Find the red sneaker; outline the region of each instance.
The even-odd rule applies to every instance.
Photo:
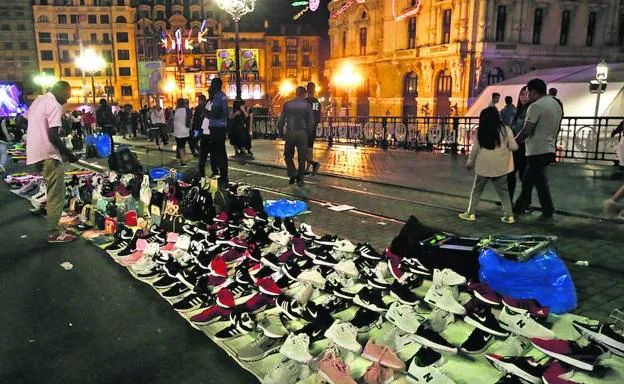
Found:
[[[200,313],[193,316],[190,319],[191,322],[197,325],[208,325],[226,318],[231,314],[231,309],[226,309],[221,307],[217,305],[215,305],[206,309]]]
[[[256,283],[258,287],[261,292],[271,296],[279,296],[281,292],[281,290],[273,280],[273,279],[269,277],[265,277],[265,278],[258,279]]]
[[[217,292],[216,297],[216,301],[217,305],[223,308],[230,309],[234,307],[235,306],[235,302],[233,294],[229,289],[223,288]]]
[[[296,255],[302,257],[305,255],[305,241],[303,238],[299,237],[293,237],[291,240],[291,245],[290,250]]]
[[[213,221],[215,222],[224,223],[228,222],[229,218],[229,214],[228,216],[227,212],[221,212],[215,217]]]
[[[547,319],[550,312],[549,308],[541,306],[536,300],[532,299],[515,299],[507,296],[502,299],[502,303],[507,307],[513,311],[520,313],[524,313],[529,312],[533,316],[539,319]]]
[[[609,350],[597,344],[590,344],[584,348],[575,342],[564,340],[549,340],[536,338],[532,338],[531,341],[534,347],[545,354],[554,358],[562,362],[587,371],[593,371],[599,359],[610,352]]]
[[[290,249],[288,249],[282,253],[278,258],[278,259],[280,263],[284,263],[294,255],[294,252]]]
[[[213,259],[210,264],[211,274],[211,275],[221,277],[227,277],[228,268],[226,263],[223,259],[223,258],[218,256]]]
[[[574,372],[570,367],[566,367],[560,362],[556,360],[552,360],[547,366],[547,368],[542,377],[543,382],[546,384],[575,384],[578,382],[568,380]]]
[[[386,256],[388,260],[388,264],[389,270],[391,273],[397,280],[400,279],[403,274],[403,272],[400,267],[401,263],[401,258],[399,255],[395,254],[388,249],[386,251]]]
[[[259,312],[263,310],[268,306],[272,306],[276,300],[261,293],[257,293],[250,297],[243,305],[246,311],[250,313],[254,313]]]
[[[482,302],[490,305],[497,306],[502,303],[502,298],[492,290],[490,286],[486,284],[482,283],[478,283],[470,282],[467,286],[467,290],[473,293],[474,296]]]
[[[234,264],[240,261],[245,258],[245,251],[241,249],[231,248],[231,249],[225,252],[221,257],[224,262],[229,265]]]
[[[48,235],[47,239],[48,243],[66,243],[74,241],[76,238],[76,236],[71,234],[64,233],[60,233],[56,235]]]

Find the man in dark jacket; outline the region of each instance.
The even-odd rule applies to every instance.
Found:
[[[308,144],[309,148],[308,152],[307,167],[312,166],[312,175],[315,175],[320,167],[320,163],[315,161],[313,157],[313,149],[316,136],[317,127],[320,123],[321,119],[321,104],[317,98],[315,97],[316,87],[314,82],[309,82],[307,85],[307,96],[306,100],[311,106],[313,111],[314,117],[314,124],[310,133]]]
[[[193,111],[191,129],[190,140],[191,146],[193,149],[193,156],[197,157],[199,150],[199,139],[201,134],[202,128],[201,129],[203,118],[203,110],[205,107],[207,101],[206,96],[202,94],[198,98],[198,104]]]
[[[306,88],[302,87],[298,87],[296,91],[296,98],[285,103],[280,117],[278,121],[278,129],[281,135],[283,135],[285,123],[287,127],[287,132],[285,140],[284,156],[288,171],[288,176],[290,177],[289,184],[297,183],[300,187],[304,185],[304,176],[306,163],[308,152],[309,138],[314,128],[314,116],[311,105],[305,100],[306,96]],[[294,156],[295,148],[297,149],[298,161],[298,168],[296,168],[293,160]]]
[[[111,142],[111,153],[115,152],[114,151],[114,142],[113,137],[115,122],[115,118],[112,111],[112,107],[107,103],[106,99],[100,99],[100,106],[96,112],[96,121],[97,125],[101,128],[103,133],[109,135]]]

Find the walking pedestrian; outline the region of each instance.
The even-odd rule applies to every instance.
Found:
[[[11,138],[8,132],[7,125],[8,117],[0,117],[0,173],[5,173],[6,171],[5,167],[8,159],[8,145]]]
[[[306,101],[311,105],[314,117],[314,122],[312,127],[308,141],[308,150],[306,166],[306,171],[308,171],[310,166],[312,167],[311,175],[316,175],[320,166],[319,162],[314,161],[314,152],[313,148],[316,137],[316,132],[321,120],[321,105],[318,99],[315,97],[316,87],[314,82],[308,82],[307,87],[307,96]]]
[[[617,216],[624,217],[624,186],[622,186],[613,196],[605,201],[603,205],[605,215],[612,218]]]
[[[306,96],[306,88],[299,86],[296,90],[296,98],[285,103],[277,125],[280,135],[284,136],[284,124],[287,128],[285,140],[284,156],[287,167],[287,172],[290,179],[289,184],[297,183],[301,188],[304,184],[304,178],[306,162],[308,157],[309,141],[309,137],[312,133],[314,125],[314,115],[311,105],[305,100]],[[297,151],[298,161],[298,167],[295,167],[294,160],[295,147]]]
[[[243,149],[246,150],[248,158],[253,159],[253,154],[251,150],[252,145],[253,131],[253,116],[254,118],[253,110],[249,107],[245,101],[243,101],[243,105],[241,106],[241,110],[245,118],[245,127],[246,129],[243,135]]]
[[[71,96],[71,85],[64,81],[59,81],[53,85],[49,92],[37,98],[30,107],[27,113],[28,127],[27,165],[33,164],[42,174],[46,188],[47,200],[46,204],[47,218],[47,243],[64,243],[73,241],[76,237],[70,234],[63,233],[59,222],[65,205],[65,191],[64,172],[62,164],[63,157],[73,163],[78,161],[77,157],[66,147],[59,135],[62,123],[61,118],[63,114],[63,106]]]
[[[176,141],[176,149],[177,157],[179,158],[181,167],[187,167],[186,160],[187,162],[185,147],[187,142],[189,142],[190,132],[191,115],[185,103],[184,99],[181,98],[177,100],[176,107],[173,118],[173,135]]]
[[[562,101],[558,98],[557,97],[558,93],[558,89],[556,88],[550,88],[548,91],[548,95],[550,96],[560,105],[562,113],[562,118],[565,114],[564,109]]]
[[[193,151],[193,156],[197,157],[200,150],[199,147],[199,143],[202,131],[203,111],[205,107],[206,103],[206,96],[202,94],[198,98],[198,103],[193,112],[192,122],[191,137],[189,138],[192,146]]]
[[[483,110],[480,115],[476,141],[472,146],[466,168],[475,170],[475,178],[467,211],[458,215],[463,220],[476,221],[475,212],[487,182],[491,181],[501,201],[504,214],[500,221],[510,224],[516,223],[512,211],[512,205],[507,186],[507,174],[513,170],[513,161],[512,152],[518,149],[512,130],[503,124],[498,111],[495,107],[490,107]]]
[[[501,94],[498,93],[496,92],[492,94],[491,103],[487,106],[489,107],[493,107],[497,108],[497,104],[499,103]]]
[[[518,144],[518,151],[513,152],[514,170],[508,174],[508,187],[511,200],[513,203],[515,191],[517,184],[516,175],[517,173],[521,183],[522,182],[527,164],[526,159],[526,147],[523,142]],[[525,85],[521,90],[518,97],[518,101],[516,109],[516,113],[512,121],[511,127],[515,137],[522,129],[526,118],[527,109],[530,103],[529,101],[528,90]],[[529,199],[528,205],[530,208],[531,202]]]
[[[222,91],[222,80],[219,78],[213,78],[208,91],[209,95],[208,100],[204,109],[204,117],[206,118],[202,124],[202,138],[200,146],[199,173],[203,177],[205,173],[205,163],[209,153],[212,172],[212,177],[219,176],[219,184],[227,185],[228,181],[228,162],[225,144],[227,137],[227,122],[228,112],[227,97]]]
[[[512,123],[513,120],[516,113],[516,108],[513,104],[513,98],[510,96],[506,96],[505,99],[505,106],[504,108],[500,110],[500,113],[501,119],[504,125],[507,126],[511,127]]]
[[[156,127],[157,131],[155,135],[155,140],[157,145],[160,146],[159,137],[163,142],[165,146],[168,145],[168,134],[165,133],[165,129],[166,121],[164,112],[162,108],[158,103],[152,110],[150,116],[151,121],[152,125]]]
[[[106,99],[101,99],[99,103],[100,105],[96,112],[96,119],[97,125],[101,128],[103,133],[109,136],[111,143],[111,153],[115,152],[114,151],[114,138],[113,138],[115,127],[115,118],[112,111],[112,107],[108,104]]]
[[[232,111],[230,112],[228,124],[228,132],[231,144],[235,149],[235,156],[240,157],[244,156],[243,150],[246,145],[247,130],[246,121],[246,117],[243,111],[243,101],[236,100],[234,101]]]
[[[548,183],[546,171],[547,166],[555,162],[556,154],[556,140],[560,127],[563,111],[558,102],[551,96],[546,95],[546,83],[540,79],[532,79],[527,84],[531,104],[528,108],[524,126],[515,139],[519,142],[526,142],[527,167],[522,182],[522,188],[521,193],[514,206],[514,214],[523,214],[529,207],[533,187],[536,188],[542,211],[539,220],[548,222],[552,220],[554,207]]]

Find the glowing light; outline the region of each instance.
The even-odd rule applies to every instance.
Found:
[[[314,12],[314,11],[318,10],[318,9],[320,5],[320,0],[310,0],[309,3],[309,9]]]
[[[43,88],[49,88],[57,82],[58,80],[55,76],[47,74],[48,73],[43,73],[36,75],[32,78],[35,83]]]
[[[418,1],[411,9],[404,13],[399,15],[397,15],[395,10],[396,8],[395,6],[396,0],[393,0],[392,8],[393,16],[396,22],[397,21],[401,21],[407,18],[418,15],[420,11],[422,3],[422,0],[418,0]]]
[[[361,74],[357,72],[353,64],[347,62],[343,64],[343,65],[339,70],[334,76],[333,79],[334,84],[340,87],[346,88],[349,90],[358,86],[362,83],[362,78]]]
[[[11,115],[19,112],[19,105],[20,107],[19,98],[19,91],[16,85],[10,83],[6,84],[0,84],[0,116]]]
[[[174,80],[170,79],[164,84],[163,89],[164,91],[171,94],[172,93],[177,89],[177,86]]]
[[[298,19],[306,13],[309,9],[310,8],[306,7],[297,14],[293,17],[293,20],[297,20]]]
[[[203,29],[205,30],[200,30],[198,33],[197,39],[198,43],[206,42],[208,40],[204,37],[207,33],[207,29]]]
[[[187,37],[185,40],[185,42],[184,46],[185,50],[190,51],[194,49],[191,38],[192,30],[189,30]]]
[[[217,0],[216,2],[218,7],[226,12],[232,16],[235,21],[239,21],[241,17],[245,15],[254,11],[255,7],[255,0]]]
[[[365,3],[365,0],[348,0],[348,1],[344,3],[342,7],[339,8],[339,9],[332,13],[331,18],[336,18],[340,16],[348,10],[352,6],[357,3],[361,4]]]
[[[295,90],[295,86],[293,82],[290,80],[284,80],[280,83],[279,88],[279,94],[283,96],[286,96],[290,94]]]
[[[81,55],[75,59],[75,65],[80,69],[85,72],[92,74],[101,70],[106,66],[106,62],[103,57],[98,55],[93,49],[89,48],[85,49]]]
[[[292,3],[292,6],[296,7],[300,6],[304,6],[308,5],[308,1],[296,1]]]

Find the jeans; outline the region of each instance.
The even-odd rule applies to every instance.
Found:
[[[48,159],[36,163],[36,168],[43,176],[46,187],[47,200],[46,205],[47,216],[46,219],[46,228],[49,235],[53,235],[58,234],[61,230],[59,222],[65,205],[65,193],[66,191],[64,179],[64,170],[62,164],[59,160]]]
[[[6,165],[8,157],[8,147],[7,143],[3,142],[0,142],[0,167],[4,168]]]
[[[474,214],[479,203],[483,192],[488,181],[492,181],[496,191],[501,201],[505,217],[506,216],[512,216],[512,206],[508,191],[507,180],[507,175],[496,177],[488,177],[477,175],[476,174],[471,194],[468,210],[469,213]]]
[[[290,130],[286,133],[284,152],[284,156],[287,167],[287,173],[290,178],[296,178],[300,183],[303,182],[306,163],[308,156],[308,132],[304,130]],[[298,168],[295,167],[294,159],[295,147],[297,151],[298,161]]]
[[[551,217],[554,212],[554,208],[552,198],[550,193],[546,171],[547,166],[555,162],[555,153],[547,153],[531,156],[527,156],[527,166],[522,183],[522,191],[514,206],[514,212],[519,213],[529,208],[530,205],[533,187],[535,186],[542,209],[542,215],[546,217]]]
[[[218,174],[222,180],[227,180],[228,176],[228,162],[226,149],[227,131],[226,127],[211,127],[209,149],[212,174]]]

